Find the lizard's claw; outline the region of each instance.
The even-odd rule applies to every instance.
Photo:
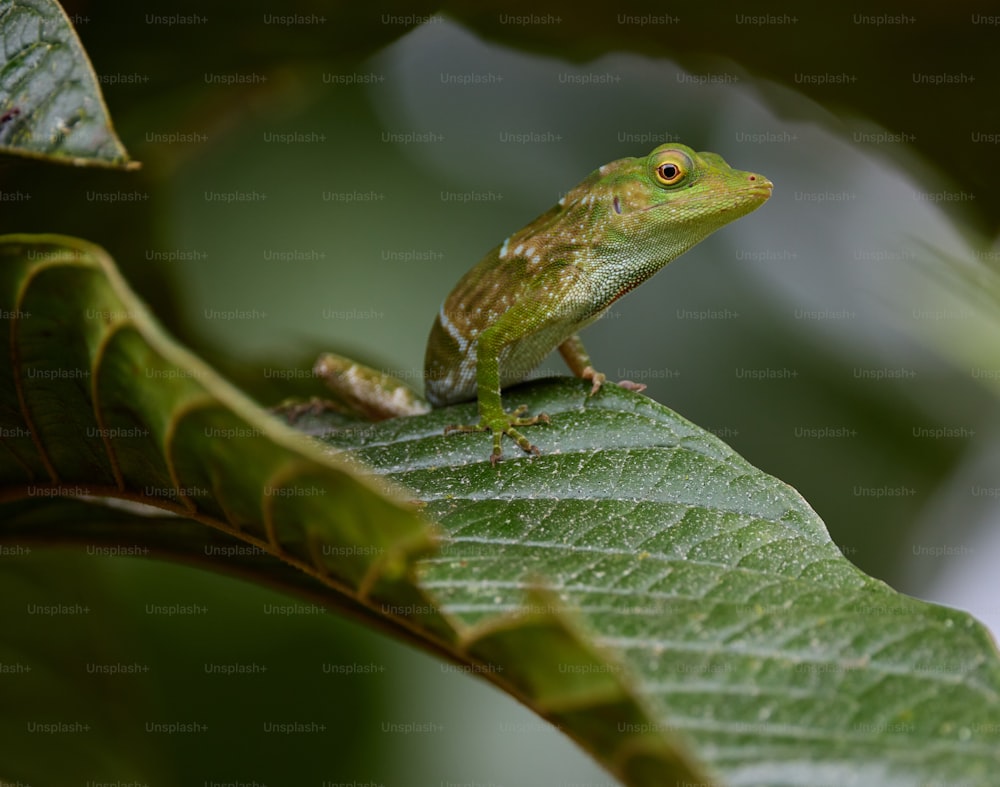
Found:
[[[505,434],[516,442],[525,453],[535,455],[540,455],[540,450],[527,439],[516,427],[528,426],[540,423],[550,423],[550,417],[543,413],[530,417],[521,417],[523,413],[527,411],[527,405],[521,405],[510,413],[502,412],[500,418],[482,418],[478,424],[472,425],[450,425],[445,427],[445,434],[455,431],[464,432],[490,432],[492,436],[492,450],[490,458],[491,464],[495,466],[502,457],[502,438]]]
[[[646,389],[647,385],[642,383],[638,383],[628,380],[621,380],[616,384],[621,388],[635,392],[640,392]]]
[[[587,396],[593,396],[598,393],[603,384],[606,382],[606,375],[596,371],[592,366],[586,366],[581,375],[582,379],[592,381],[592,388]],[[646,384],[638,383],[628,380],[622,380],[617,383],[618,386],[624,389],[635,392],[640,392],[646,389]]]
[[[596,395],[606,380],[606,375],[597,371],[591,366],[586,366],[580,378],[592,381],[592,388],[588,395],[588,396],[592,396]]]

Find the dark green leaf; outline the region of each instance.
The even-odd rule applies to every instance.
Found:
[[[374,426],[356,453],[380,472],[412,489],[450,536],[441,555],[422,560],[421,586],[436,596],[443,611],[468,628],[467,638],[489,640],[498,613],[514,615],[525,601],[524,592],[542,580],[600,651],[626,663],[625,680],[652,710],[655,729],[694,740],[694,751],[733,784],[787,785],[841,783],[896,785],[947,783],[988,784],[1000,765],[1000,664],[989,634],[968,615],[905,597],[857,570],[832,543],[820,519],[793,489],[748,464],[717,438],[650,400],[610,386],[590,400],[587,383],[539,383],[507,392],[507,402],[551,414],[551,427],[534,427],[531,436],[544,453],[538,458],[511,457],[493,469],[486,435],[442,435],[444,425],[475,420],[474,404]],[[552,695],[588,696],[588,721],[598,717],[622,732],[639,730],[598,700],[604,674],[570,689],[548,676]],[[546,655],[557,658],[560,670],[586,674],[597,667],[575,664],[551,642],[532,650],[521,630],[515,650],[537,667]],[[335,432],[327,441],[345,448],[348,441]],[[583,719],[558,717],[568,731]]]

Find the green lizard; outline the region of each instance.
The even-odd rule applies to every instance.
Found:
[[[618,299],[711,233],[762,205],[772,193],[772,182],[759,175],[732,169],[717,153],[697,152],[681,144],[664,144],[642,158],[623,158],[600,167],[564,196],[557,205],[493,249],[462,278],[444,302],[430,332],[425,359],[426,402],[401,381],[332,353],[320,356],[314,369],[353,411],[374,420],[421,413],[458,402],[478,399],[479,424],[450,426],[445,431],[486,431],[492,434],[491,463],[502,457],[501,437],[506,434],[527,453],[540,453],[519,428],[549,420],[544,413],[525,418],[526,405],[507,413],[502,406],[501,389],[523,380],[556,346],[574,374],[592,383],[590,395],[598,393],[606,377],[595,370],[577,332],[598,318]],[[638,391],[645,387],[624,380],[618,384]]]

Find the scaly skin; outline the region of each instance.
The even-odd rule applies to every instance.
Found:
[[[461,279],[444,303],[431,330],[425,360],[426,398],[434,408],[477,398],[480,417],[478,424],[454,426],[445,431],[489,431],[493,436],[492,463],[502,456],[502,435],[508,435],[527,453],[540,453],[518,428],[549,420],[544,414],[524,418],[524,406],[507,413],[502,406],[500,390],[523,379],[557,346],[573,373],[592,382],[591,395],[596,394],[606,378],[594,369],[577,333],[604,313],[611,304],[714,231],[761,206],[771,194],[772,183],[760,175],[733,169],[716,153],[697,153],[685,145],[666,143],[642,158],[625,158],[609,163],[589,175],[554,207],[496,247]],[[395,384],[373,372],[372,396],[385,400],[384,387]],[[386,417],[420,411],[385,409]],[[337,355],[323,357],[326,367],[336,365]]]

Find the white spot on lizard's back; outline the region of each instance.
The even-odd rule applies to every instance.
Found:
[[[510,237],[509,235],[503,242],[500,249],[499,254],[499,259],[504,259],[508,252],[508,248]]]
[[[468,340],[461,332],[458,327],[453,324],[445,313],[444,305],[443,303],[438,315],[442,326],[446,331],[457,343],[461,352],[464,354],[468,346]]]

